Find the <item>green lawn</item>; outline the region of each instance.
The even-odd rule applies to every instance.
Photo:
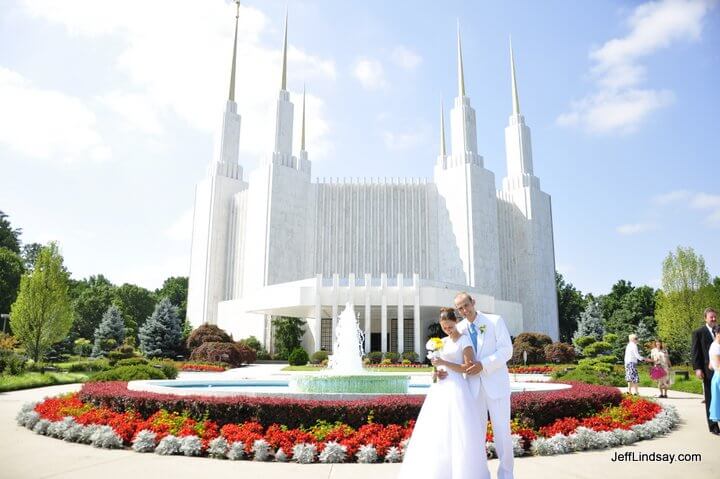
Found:
[[[373,368],[365,368],[366,371],[371,372],[381,372],[394,373],[401,372],[410,374],[413,373],[417,373],[432,372],[432,368],[430,365],[426,367],[413,368],[397,367]],[[313,366],[309,366],[288,366],[282,369],[282,371],[314,371],[318,372],[323,370],[323,368]]]
[[[0,375],[0,392],[12,391],[53,385],[83,382],[88,378],[88,374],[78,373],[47,373],[43,374],[38,372],[28,372],[18,376],[4,375]]]
[[[699,394],[703,394],[703,386],[701,381],[695,377],[695,373],[690,367],[686,368],[677,367],[672,370],[682,370],[686,369],[689,373],[689,379],[687,380],[676,374],[674,384],[668,389],[672,390]],[[649,387],[657,387],[657,382],[650,378],[648,368],[644,368],[640,367],[638,372],[640,376],[640,386]]]

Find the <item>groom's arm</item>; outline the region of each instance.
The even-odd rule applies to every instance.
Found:
[[[500,368],[508,362],[512,356],[513,349],[509,333],[502,317],[498,317],[497,323],[495,325],[495,330],[496,348],[494,352],[480,359],[483,373],[489,374]]]

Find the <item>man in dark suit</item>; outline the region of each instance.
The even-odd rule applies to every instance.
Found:
[[[709,349],[711,344],[714,340],[714,335],[712,331],[716,324],[717,318],[717,314],[715,310],[711,308],[706,308],[704,314],[705,324],[693,332],[692,339],[692,356],[693,366],[696,376],[703,381],[703,385],[705,401],[705,411],[709,429],[712,434],[720,435],[720,431],[716,422],[709,420],[709,410],[711,399],[711,393],[710,384],[713,376],[713,372],[709,367]]]

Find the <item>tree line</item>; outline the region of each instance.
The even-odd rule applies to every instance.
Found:
[[[615,348],[624,347],[626,337],[632,333],[637,334],[642,345],[656,339],[662,339],[675,362],[685,362],[689,360],[691,332],[703,323],[703,310],[707,307],[720,308],[720,277],[711,278],[702,255],[697,254],[693,248],[678,246],[675,251],[669,252],[662,262],[662,277],[660,290],[646,285],[635,286],[629,281],[621,279],[613,285],[610,292],[604,295],[583,294],[564,278],[562,274],[556,272],[560,334],[561,341],[578,345],[578,339],[581,343],[592,344],[587,338],[591,337],[601,344],[608,335],[617,339]]]
[[[134,345],[142,341],[143,329],[150,331],[155,325],[146,325],[149,319],[158,317],[172,324],[179,321],[178,328],[185,337],[191,331],[186,319],[188,277],[168,277],[162,286],[154,291],[132,284],[115,285],[101,274],[78,280],[72,279],[56,244],[42,245],[35,243],[22,245],[20,228],[13,228],[6,214],[0,211],[0,314],[10,314],[10,321],[2,321],[3,332],[22,338],[28,354],[36,360],[49,351],[57,353],[71,353],[79,345],[86,344],[88,348],[106,350],[121,336],[123,341]]]

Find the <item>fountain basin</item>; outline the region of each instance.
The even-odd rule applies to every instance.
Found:
[[[175,380],[144,380],[132,381],[127,384],[127,389],[135,391],[141,391],[182,396],[203,396],[226,397],[236,396],[259,397],[267,397],[332,401],[339,400],[361,400],[376,397],[381,397],[389,393],[305,393],[299,392],[291,387],[292,379],[276,380],[243,379],[225,380],[191,380],[177,379]],[[513,393],[526,392],[532,391],[536,392],[569,389],[571,385],[559,383],[525,382],[511,382],[511,389]],[[429,376],[423,377],[413,376],[407,387],[406,395],[426,395],[432,383]]]
[[[410,380],[410,376],[390,375],[378,375],[365,374],[361,375],[306,375],[293,378],[290,384],[291,389],[303,393],[318,394],[337,393],[352,394],[356,393],[373,394],[407,394]]]

